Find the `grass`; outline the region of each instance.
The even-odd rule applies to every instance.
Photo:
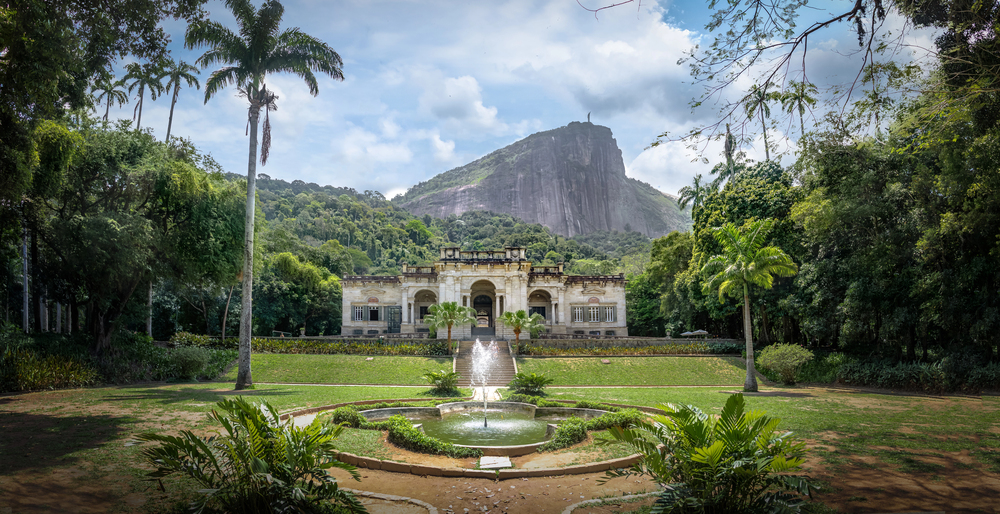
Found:
[[[555,380],[553,386],[564,385],[726,385],[741,386],[745,377],[745,367],[741,360],[735,357],[680,357],[658,356],[597,358],[593,357],[530,357],[518,356],[517,361],[519,373],[539,373]],[[608,360],[611,364],[603,364],[601,360]]]
[[[452,369],[452,357],[376,356],[369,360],[366,356],[358,355],[269,354],[256,353],[252,355],[251,367],[254,380],[258,382],[307,384],[373,384],[396,385],[423,385],[427,383],[421,376],[428,372]],[[235,382],[237,370],[235,366],[223,379]]]
[[[179,384],[153,384],[52,391],[0,396],[0,421],[8,444],[0,445],[0,511],[4,511],[4,498],[45,496],[51,484],[40,476],[70,476],[61,485],[68,491],[102,485],[119,504],[112,511],[136,511],[125,503],[125,497],[132,493],[155,499],[138,510],[151,513],[172,512],[185,497],[182,480],[165,480],[167,493],[156,492],[158,485],[145,481],[146,467],[139,453],[141,446],[128,444],[136,433],[148,431],[175,433],[183,428],[206,434],[215,430],[206,417],[217,401],[237,395],[266,399],[282,412],[358,400],[432,397],[429,386],[417,387],[259,385],[253,390],[236,393],[231,382]],[[936,462],[961,455],[968,459],[955,469],[974,469],[984,473],[1000,473],[1000,441],[995,432],[1000,423],[1000,397],[977,398],[890,395],[816,388],[767,388],[763,393],[747,396],[747,405],[782,419],[779,429],[793,431],[817,447],[808,458],[830,474],[835,488],[847,474],[862,467],[860,456],[885,469],[931,481],[948,475]],[[549,398],[654,406],[660,403],[694,404],[709,413],[719,413],[730,391],[717,388],[548,388]],[[345,450],[378,457],[388,452],[376,444],[377,432],[346,430],[341,442]],[[254,367],[255,380],[267,381],[260,367]],[[691,365],[704,359],[676,358]],[[531,359],[535,361],[557,362],[573,359]],[[841,493],[845,499],[859,492],[846,490]],[[390,362],[404,358],[375,358]],[[364,381],[380,380],[371,374]],[[739,379],[731,389],[739,390]]]

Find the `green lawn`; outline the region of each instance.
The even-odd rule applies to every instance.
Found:
[[[452,369],[452,357],[375,356],[369,361],[366,356],[356,355],[260,354],[252,354],[252,374],[254,382],[316,384],[374,384],[397,385],[427,385],[422,375],[428,372]],[[235,365],[224,379],[235,381],[237,370]]]
[[[661,356],[625,357],[530,357],[518,356],[517,363],[519,372],[530,373],[542,373],[554,380],[553,386],[564,385],[725,385],[742,386],[745,376],[745,368],[741,360],[735,357],[677,357]],[[603,364],[601,360],[608,360],[611,364]]]

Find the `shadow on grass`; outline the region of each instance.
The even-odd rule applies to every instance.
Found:
[[[219,383],[220,389],[182,388],[172,388],[141,386],[122,386],[118,389],[126,394],[116,394],[108,395],[104,399],[111,402],[134,401],[151,401],[163,404],[169,404],[193,401],[197,402],[216,403],[226,398],[239,396],[250,397],[260,396],[264,397],[285,396],[299,394],[294,391],[289,391],[269,389],[250,389],[237,391],[230,388],[225,383]]]
[[[807,392],[779,391],[770,391],[748,392],[733,390],[728,391],[718,391],[718,393],[729,394],[741,393],[747,397],[772,397],[795,398],[801,398],[816,397],[812,394]]]
[[[74,464],[79,458],[72,455],[80,451],[103,446],[119,437],[136,419],[130,416],[90,415],[79,415],[65,416],[7,412],[0,414],[0,424],[3,428],[3,442],[0,446],[0,475],[6,475],[28,469],[37,469],[55,466],[63,467]]]

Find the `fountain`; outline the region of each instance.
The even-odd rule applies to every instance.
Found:
[[[488,345],[482,342],[477,338],[472,350],[472,370],[471,385],[474,387],[477,383],[481,384],[483,399],[484,428],[488,427],[487,408],[488,396],[486,388],[492,371],[493,366],[498,354],[498,349],[495,340],[491,341]]]

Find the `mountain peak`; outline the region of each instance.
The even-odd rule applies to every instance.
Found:
[[[417,216],[427,214],[442,218],[472,210],[484,210],[511,214],[530,222],[541,223],[557,233],[568,237],[603,230],[634,230],[653,237],[690,227],[690,218],[677,207],[675,200],[644,183],[627,177],[621,153],[610,128],[588,122],[572,122],[563,127],[536,133],[463,166],[447,171],[409,189],[399,202],[400,206]]]

